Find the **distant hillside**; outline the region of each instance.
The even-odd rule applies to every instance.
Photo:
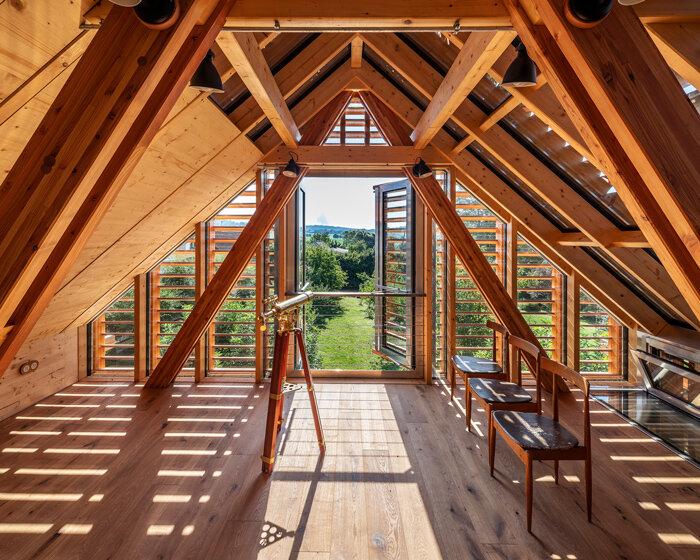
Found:
[[[316,233],[327,233],[331,235],[341,235],[348,231],[359,230],[367,231],[374,234],[374,229],[356,228],[345,227],[325,225],[307,225],[306,230],[307,236]]]

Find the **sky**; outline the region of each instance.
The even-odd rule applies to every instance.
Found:
[[[374,193],[372,187],[376,185],[391,182],[391,178],[345,177],[338,178],[324,177],[303,178],[301,185],[306,193],[306,225],[325,225],[369,229],[373,229],[375,225]]]

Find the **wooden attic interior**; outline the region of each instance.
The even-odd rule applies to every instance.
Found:
[[[10,0],[0,4],[0,397],[0,545],[3,558],[670,558],[696,558],[700,547],[700,419],[700,106],[700,6],[695,0],[647,0],[630,7],[616,1],[602,20],[575,26],[577,0],[431,0],[330,2],[226,0],[178,0],[179,11],[162,30],[145,26],[137,9],[93,0]],[[319,454],[311,401],[303,391],[287,396],[272,475],[260,472],[279,320],[261,331],[259,317],[274,294],[283,302],[304,290],[299,228],[304,180],[377,177],[376,239],[403,232],[401,253],[376,245],[375,288],[388,289],[391,274],[406,298],[374,298],[375,369],[311,365],[326,450]],[[488,411],[471,398],[471,430],[465,429],[468,381],[456,374],[453,355],[500,361],[511,381],[517,381],[521,362],[501,337],[492,345],[487,319],[502,324],[513,339],[524,339],[542,356],[581,372],[591,387],[592,520],[588,524],[583,465],[578,461],[535,461],[532,534],[526,525],[527,471],[497,432],[494,479],[489,475]],[[554,414],[554,386],[561,420],[583,443],[582,392],[552,375],[531,376],[537,363],[524,354],[524,390],[542,395],[544,416]],[[536,86],[505,86],[520,40],[537,67]],[[223,91],[209,92],[187,87],[210,48]],[[298,344],[287,361],[290,379],[303,379]],[[283,173],[292,152],[302,170],[294,178]],[[433,171],[419,178],[412,169],[419,158]],[[359,335],[350,329],[343,344],[359,349]],[[167,0],[143,0],[154,9],[169,9]],[[238,325],[235,336],[224,337],[225,325]]]

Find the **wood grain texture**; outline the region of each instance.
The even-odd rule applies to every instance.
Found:
[[[596,33],[589,33],[566,24],[561,1],[535,0],[526,3],[537,7],[545,25],[533,26],[517,2],[505,0],[515,27],[593,153],[617,186],[618,193],[683,295],[696,317],[700,319],[700,288],[696,280],[700,275],[700,209],[696,189],[700,176],[696,155],[700,150],[700,118],[684,94],[673,74],[639,20],[630,8],[615,9],[596,29]]]
[[[561,465],[560,485],[553,484],[551,462],[535,463],[534,538],[526,533],[524,518],[524,469],[504,444],[496,450],[496,480],[489,477],[485,438],[476,430],[486,426],[483,412],[475,409],[473,433],[464,430],[462,387],[452,405],[444,385],[315,383],[328,448],[323,461],[318,459],[312,413],[305,395],[288,396],[275,471],[269,478],[259,474],[259,460],[265,416],[265,387],[236,384],[196,385],[186,381],[163,391],[149,391],[129,383],[107,383],[98,379],[80,383],[38,403],[57,407],[34,406],[0,424],[0,448],[35,448],[32,453],[1,453],[0,523],[43,523],[50,527],[36,534],[2,533],[3,554],[16,560],[91,556],[99,558],[249,558],[270,559],[303,558],[496,559],[563,557],[688,559],[696,557],[697,547],[665,544],[658,533],[698,536],[696,512],[670,508],[676,504],[698,504],[697,470],[598,405],[592,405],[594,490],[593,523],[586,523],[582,468],[574,462]],[[561,397],[560,417],[580,420],[580,392]],[[670,477],[679,483],[639,483],[632,477]],[[64,474],[16,474],[27,468],[57,469]],[[65,469],[104,469],[101,475],[70,474]],[[85,534],[60,534],[67,524],[81,525]],[[188,409],[181,406],[229,407],[233,402],[241,408]],[[33,435],[32,431],[59,432],[55,435]],[[79,435],[75,432],[103,432],[99,435]],[[117,453],[83,453],[111,449]],[[53,416],[54,420],[26,419]],[[108,408],[125,404],[134,408]]]

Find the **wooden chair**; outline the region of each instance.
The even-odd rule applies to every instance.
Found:
[[[506,379],[503,367],[495,360],[497,355],[497,335],[500,334],[505,348],[508,331],[503,325],[489,320],[485,325],[493,331],[492,352],[493,360],[468,356],[452,356],[451,395],[451,400],[453,399],[456,385],[456,380],[457,372],[461,376],[464,381],[466,386],[469,378],[487,378]]]
[[[502,436],[508,445],[525,464],[526,470],[526,488],[527,530],[531,532],[533,478],[532,467],[533,460],[554,460],[555,483],[558,483],[558,464],[560,460],[584,460],[587,515],[591,522],[592,493],[591,444],[589,406],[589,383],[576,371],[543,356],[540,360],[540,372],[551,372],[553,389],[552,402],[552,418],[540,414],[511,411],[495,411],[493,426]],[[584,444],[580,445],[575,435],[559,422],[558,405],[557,377],[571,382],[583,391],[584,397],[583,413],[584,417]],[[490,452],[490,470],[493,477],[495,447],[495,437]]]
[[[517,383],[498,379],[487,379],[473,378],[468,381],[466,392],[466,415],[467,429],[471,431],[471,412],[472,396],[483,407],[487,416],[487,431],[489,450],[492,446],[494,437],[492,413],[497,410],[508,410],[539,413],[541,408],[541,398],[539,378],[540,351],[537,346],[522,338],[512,335],[507,335],[505,339],[507,343],[506,349],[505,364],[508,364],[509,353],[512,351],[516,353],[517,363]],[[522,387],[522,361],[526,354],[533,358],[535,365],[533,373],[536,381],[536,397],[534,401],[531,394]]]

